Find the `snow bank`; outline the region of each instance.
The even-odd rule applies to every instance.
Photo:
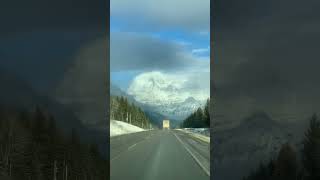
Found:
[[[115,136],[125,134],[133,133],[138,132],[145,131],[145,130],[141,128],[124,122],[115,120],[111,120],[110,123],[110,136]]]
[[[194,137],[206,142],[210,143],[210,129],[208,128],[186,128],[182,129],[177,129],[184,132]]]
[[[208,128],[185,128],[185,130],[195,133],[200,134],[205,136],[210,137],[210,129]]]

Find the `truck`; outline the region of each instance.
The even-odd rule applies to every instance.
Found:
[[[170,129],[170,121],[168,120],[163,120],[163,129]]]

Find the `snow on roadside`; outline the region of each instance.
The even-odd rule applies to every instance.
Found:
[[[110,136],[117,136],[119,135],[132,133],[144,131],[146,130],[139,127],[129,124],[125,122],[115,120],[111,120],[110,123]]]
[[[206,142],[210,143],[210,129],[208,128],[186,128],[182,129],[177,129],[184,132],[194,137],[202,140]]]
[[[185,130],[195,133],[200,134],[205,136],[210,137],[210,129],[208,128],[184,128]]]

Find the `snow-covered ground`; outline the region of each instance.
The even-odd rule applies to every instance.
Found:
[[[202,140],[209,143],[210,141],[210,129],[208,128],[186,128],[182,129],[177,129],[183,131],[184,131],[184,132],[189,134],[194,137]]]
[[[210,129],[208,128],[185,128],[185,130],[195,133],[201,134],[205,136],[210,137]]]
[[[120,121],[115,120],[111,120],[110,123],[110,136],[117,136],[119,135],[132,133],[144,131],[146,130],[139,127],[133,125]]]

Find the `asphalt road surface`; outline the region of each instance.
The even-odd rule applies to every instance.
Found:
[[[149,131],[118,136],[111,138],[110,145],[111,150],[110,154],[111,162],[111,180],[124,180],[128,179],[133,180],[210,180],[210,147],[209,143],[204,142],[193,137],[183,132],[176,130],[152,130],[154,131]]]

